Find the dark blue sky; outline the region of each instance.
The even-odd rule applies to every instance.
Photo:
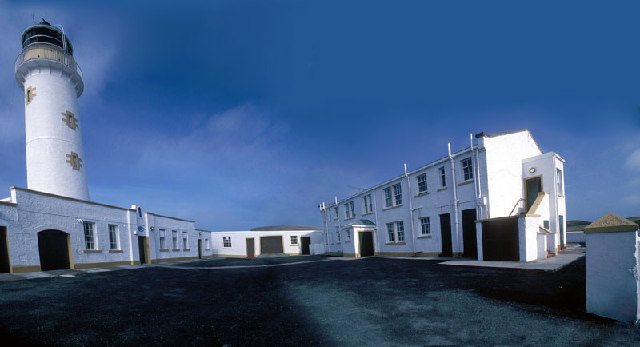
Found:
[[[640,88],[639,5],[631,1],[607,3],[541,1],[535,2],[493,1],[231,1],[152,3],[30,3],[0,1],[0,33],[3,44],[0,56],[0,187],[26,186],[24,155],[24,116],[22,95],[13,78],[13,62],[20,49],[19,35],[32,21],[32,15],[63,26],[75,46],[75,57],[85,73],[85,94],[79,99],[91,200],[124,206],[140,204],[151,211],[197,220],[199,227],[214,230],[244,229],[267,224],[322,224],[316,206],[402,173],[404,162],[411,169],[446,155],[447,141],[457,150],[467,146],[469,133],[529,128],[544,151],[555,151],[566,159],[567,218],[592,220],[611,210],[625,216],[640,215]]]

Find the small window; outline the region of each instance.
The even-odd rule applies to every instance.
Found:
[[[164,229],[159,229],[160,250],[161,249],[166,249],[166,230]]]
[[[471,158],[466,158],[461,161],[463,170],[464,178],[465,181],[473,179],[473,175],[472,162]]]
[[[396,226],[397,238],[399,242],[405,241],[404,227],[402,221],[397,221],[399,222],[395,222]]]
[[[395,242],[395,236],[394,227],[394,223],[388,223],[386,224],[387,228],[388,236],[388,241],[391,242]]]
[[[178,232],[176,230],[172,230],[172,245],[173,249],[178,249]]]
[[[298,236],[290,236],[290,241],[291,245],[298,245]]]
[[[348,229],[346,229],[345,232],[345,236],[346,236],[345,240],[350,240],[351,238],[350,230]]]
[[[563,186],[563,175],[562,170],[558,169],[556,170],[557,180],[557,194],[560,195],[564,195]]]
[[[109,232],[110,248],[111,250],[115,250],[119,249],[119,237],[118,226],[116,225],[109,224],[108,226]]]
[[[384,189],[385,201],[385,206],[388,207],[392,207],[392,202],[391,187],[388,187]]]
[[[373,211],[373,205],[372,201],[371,194],[369,194],[364,196],[363,201],[364,203],[363,208],[365,212],[365,214],[372,213]]]
[[[188,236],[187,232],[183,232],[182,235],[183,250],[188,250]]]
[[[205,250],[210,250],[210,243],[209,239],[205,239]]]
[[[420,174],[422,175],[417,176],[418,189],[418,193],[422,193],[427,192],[427,188],[426,173]]]
[[[138,215],[141,219],[142,217],[142,212],[140,207],[137,208]]]
[[[392,186],[393,188],[395,203],[395,205],[401,205],[402,203],[402,192],[401,185],[402,184],[398,183]]]
[[[231,238],[227,236],[223,237],[222,236],[223,242],[223,247],[228,248],[232,247],[231,242]]]
[[[336,228],[337,242],[340,243],[341,241],[341,237],[340,232],[337,226]]]
[[[334,211],[335,215],[334,219],[336,219],[336,221],[339,217],[339,211],[337,205],[335,208],[334,206]]]
[[[422,235],[429,235],[430,233],[430,218],[428,217],[423,217],[421,218],[420,219],[421,227],[421,231]]]
[[[97,246],[95,236],[95,223],[89,222],[83,222],[85,241],[85,248],[88,250],[93,250],[97,249]]]
[[[438,169],[440,174],[441,180],[441,187],[446,187],[446,181],[445,168],[443,167],[441,167]]]
[[[354,206],[354,201],[350,201],[345,204],[345,213],[346,219],[350,219],[355,217]]]

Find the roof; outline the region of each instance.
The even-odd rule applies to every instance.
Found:
[[[362,219],[355,221],[345,226],[375,226],[375,222],[374,224],[372,221],[365,219]]]
[[[635,231],[639,228],[637,224],[614,213],[608,213],[595,221],[585,228],[585,234],[594,233],[599,233],[622,232],[631,232]]]
[[[322,230],[321,228],[313,226],[307,226],[287,225],[277,225],[273,226],[266,226],[258,227],[250,229],[250,231],[295,231],[316,230]]]

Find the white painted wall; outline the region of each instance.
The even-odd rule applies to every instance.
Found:
[[[230,231],[212,232],[211,236],[213,243],[213,255],[222,257],[226,256],[235,257],[247,257],[246,246],[246,238],[254,238],[254,248],[255,256],[260,256],[260,238],[271,236],[282,236],[283,244],[283,249],[285,253],[294,255],[301,254],[301,237],[310,237],[310,254],[323,254],[325,251],[322,230],[297,230],[295,231],[287,230],[281,231]],[[224,247],[223,237],[231,237],[231,247]],[[291,236],[297,236],[298,240],[297,244],[291,244]]]
[[[89,196],[86,175],[86,163],[82,143],[82,135],[83,123],[78,110],[77,91],[69,73],[62,63],[50,63],[43,65],[24,64],[21,71],[16,73],[25,75],[24,88],[32,87],[36,88],[33,99],[25,108],[27,183],[29,189],[85,200],[89,200]],[[78,120],[78,127],[74,130],[68,127],[62,120],[63,115],[67,110],[73,113]],[[67,161],[66,153],[76,152],[82,160],[82,167],[75,171]]]
[[[638,244],[640,240],[636,232],[618,232],[614,233],[596,233],[586,234],[586,307],[588,312],[620,321],[634,323],[640,319],[638,300],[639,293],[638,274]]]

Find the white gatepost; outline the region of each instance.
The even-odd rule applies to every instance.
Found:
[[[587,312],[619,321],[637,323],[640,319],[640,309],[639,305],[640,289],[638,274],[639,257],[638,248],[640,239],[637,232],[638,225],[613,213],[608,213],[585,228],[586,242],[586,306]]]

